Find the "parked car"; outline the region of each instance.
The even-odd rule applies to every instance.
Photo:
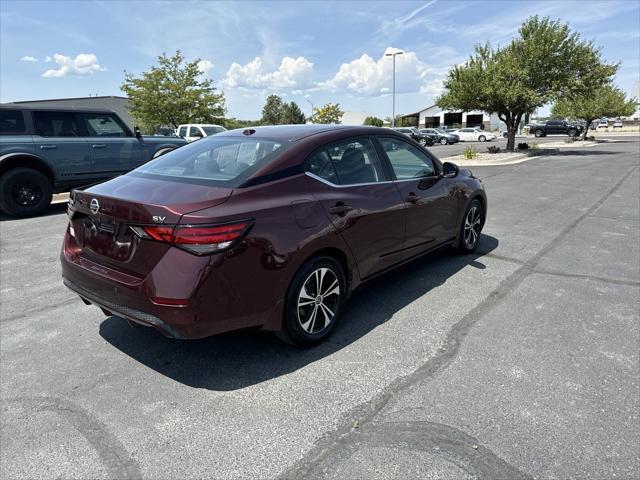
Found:
[[[621,119],[616,119],[613,123],[612,125],[614,129],[618,128],[622,128],[623,127],[623,123]]]
[[[158,127],[155,131],[154,135],[157,136],[176,136],[175,130],[171,127]]]
[[[535,137],[544,137],[548,135],[567,135],[570,137],[574,137],[580,134],[584,131],[584,126],[578,123],[574,123],[563,120],[549,120],[542,124],[534,124],[530,125],[529,132],[535,135]]]
[[[459,142],[459,137],[453,133],[449,133],[442,129],[436,128],[425,128],[419,130],[421,134],[429,135],[433,139],[434,143],[439,143],[443,145],[449,144],[453,144]]]
[[[422,146],[432,146],[434,143],[434,139],[430,135],[422,134],[417,128],[413,127],[399,127],[392,129],[411,138],[418,142]]]
[[[482,142],[495,140],[497,136],[491,132],[488,132],[476,127],[466,127],[452,132],[459,136],[460,141],[477,141]]]
[[[133,131],[111,110],[56,108],[30,108],[7,104],[0,106],[0,210],[12,216],[26,216],[38,214],[50,204],[53,193],[66,191],[74,187],[102,181],[127,172],[156,157],[185,144],[185,140],[174,137],[141,136],[138,130]]]
[[[603,128],[608,129],[609,125],[609,123],[608,119],[604,118],[603,118],[598,121],[596,128],[597,129]]]
[[[63,282],[86,302],[100,307],[106,315],[114,315],[154,328],[169,337],[192,339],[251,326],[277,332],[281,338],[301,345],[319,342],[332,331],[351,292],[364,282],[411,259],[452,244],[462,252],[472,252],[477,246],[486,215],[487,200],[482,183],[469,172],[450,163],[443,163],[406,136],[387,128],[328,125],[267,126],[224,132],[187,145],[122,176],[96,186],[74,191],[69,204],[70,217],[61,255]]]
[[[209,124],[184,124],[177,127],[176,131],[176,135],[185,138],[189,142],[191,142],[212,135],[226,131],[226,128],[219,125]]]

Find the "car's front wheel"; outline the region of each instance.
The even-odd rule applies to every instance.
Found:
[[[481,135],[478,137],[478,141],[481,142],[485,142],[486,140],[486,136],[482,135]]]
[[[571,137],[575,137],[577,135],[577,131],[573,129],[572,129],[568,131],[568,136]]]
[[[333,257],[321,256],[310,259],[303,264],[295,275],[288,290],[283,321],[283,329],[278,335],[281,339],[299,346],[309,346],[322,340],[334,329],[345,301],[347,292],[345,273],[341,265]]]
[[[38,171],[30,168],[16,168],[5,173],[0,179],[0,209],[6,213],[13,216],[20,217],[32,216],[42,212],[45,208],[51,204],[52,196],[52,188],[51,184],[45,175]]]
[[[447,145],[448,142],[447,138],[443,137],[441,138],[439,143],[442,145]]]
[[[425,146],[427,145],[427,139],[425,138],[420,138],[418,141],[419,144],[424,147]]]
[[[536,130],[534,133],[535,137],[539,138],[544,136],[544,132],[541,130]]]
[[[484,224],[484,213],[482,205],[478,199],[474,199],[467,207],[460,227],[458,245],[458,250],[464,253],[469,253],[474,251],[477,247],[482,229]]]

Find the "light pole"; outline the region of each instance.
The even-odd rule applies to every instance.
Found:
[[[311,115],[310,120],[312,121],[314,113],[314,106],[313,102],[309,99],[306,99],[307,102],[310,103],[311,107]]]
[[[405,52],[401,51],[394,51],[396,52],[385,53],[385,56],[391,56],[393,60],[393,74],[392,79],[393,77],[392,98],[392,115],[391,126],[395,128],[395,71],[396,55],[401,55]]]

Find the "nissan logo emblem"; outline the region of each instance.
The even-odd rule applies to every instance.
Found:
[[[91,213],[96,214],[98,213],[100,206],[98,200],[95,198],[93,198],[90,203],[90,209]]]

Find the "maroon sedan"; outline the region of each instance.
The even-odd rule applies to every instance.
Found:
[[[99,306],[106,315],[116,315],[141,325],[152,326],[168,337],[193,339],[242,328],[255,327],[278,332],[281,337],[296,344],[311,344],[327,336],[335,326],[349,294],[364,281],[437,248],[452,245],[467,253],[476,248],[486,215],[486,197],[481,182],[468,171],[440,161],[408,137],[383,128],[315,125],[266,127],[220,133],[177,149],[123,176],[72,194],[69,204],[70,219],[61,256],[64,283],[87,303]]]

